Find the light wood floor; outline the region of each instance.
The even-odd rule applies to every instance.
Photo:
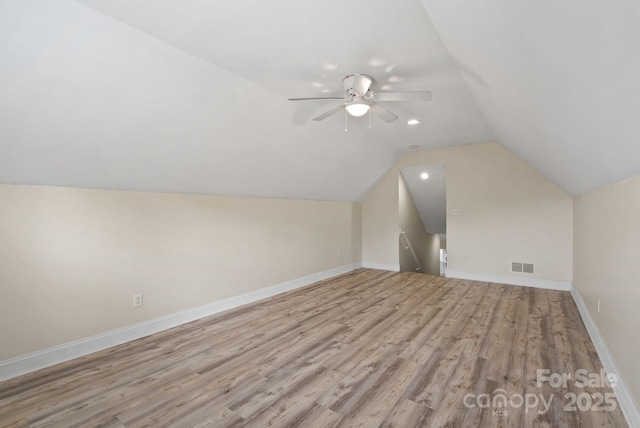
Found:
[[[581,368],[596,374],[602,367],[569,293],[450,279],[426,275],[361,269],[345,275],[220,314],[15,379],[0,383],[0,426],[63,427],[163,427],[286,426],[507,427],[559,427],[626,426],[621,411],[564,411],[566,393],[611,393],[605,388],[578,388],[570,382],[566,388],[536,387],[536,369],[547,369],[555,373],[572,373]],[[463,402],[477,404],[469,394],[492,394],[500,389],[511,399],[516,394],[543,394],[545,398],[554,397],[548,413],[538,414],[543,406],[527,411],[522,407],[492,408],[466,407]]]

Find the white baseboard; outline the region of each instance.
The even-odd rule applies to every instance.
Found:
[[[400,265],[398,264],[385,264],[369,262],[363,262],[361,267],[373,269],[392,271],[395,272],[399,272],[400,270]]]
[[[0,381],[5,380],[105,349],[150,335],[183,324],[230,309],[311,284],[315,282],[333,277],[363,267],[361,262],[346,265],[292,280],[244,294],[140,323],[61,345],[31,354],[0,362]]]
[[[552,280],[514,276],[490,274],[468,272],[456,270],[448,269],[446,271],[446,277],[451,278],[463,279],[479,281],[513,285],[556,290],[565,291],[570,291],[573,283],[566,281]]]
[[[640,411],[631,394],[626,386],[616,365],[612,355],[597,327],[589,311],[577,289],[573,285],[570,291],[577,306],[587,330],[595,347],[606,372],[615,374],[618,379],[617,385],[614,389],[616,396],[626,420],[630,427],[640,428]]]

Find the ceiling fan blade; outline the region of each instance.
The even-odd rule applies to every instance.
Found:
[[[344,105],[340,105],[336,107],[312,119],[315,121],[321,121],[338,112],[342,110],[344,110]]]
[[[371,103],[370,111],[382,119],[387,122],[392,122],[398,119],[398,116],[393,113],[380,105],[381,104],[374,103],[372,105]]]
[[[430,91],[408,91],[406,92],[379,92],[375,93],[374,98],[377,101],[428,101],[432,99],[432,95]]]
[[[342,97],[308,97],[306,98],[290,98],[287,100],[292,101],[297,101],[316,100],[343,100],[346,98]]]
[[[372,83],[372,79],[368,77],[357,73],[353,75],[353,81],[352,88],[355,93],[360,97],[362,97],[366,94],[370,87]]]

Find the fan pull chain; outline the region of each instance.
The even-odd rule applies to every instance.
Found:
[[[346,108],[344,109],[345,117],[345,132],[348,132],[348,120],[347,116],[348,116]]]
[[[371,128],[371,109],[369,108],[368,112],[369,126],[368,126],[370,130]]]

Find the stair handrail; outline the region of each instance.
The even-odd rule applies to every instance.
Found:
[[[404,243],[403,245],[405,249],[409,251],[413,258],[417,266],[416,271],[417,272],[423,272],[422,267],[416,254],[406,233],[406,232],[401,229],[400,230],[400,239],[404,238],[406,242],[406,246]]]

